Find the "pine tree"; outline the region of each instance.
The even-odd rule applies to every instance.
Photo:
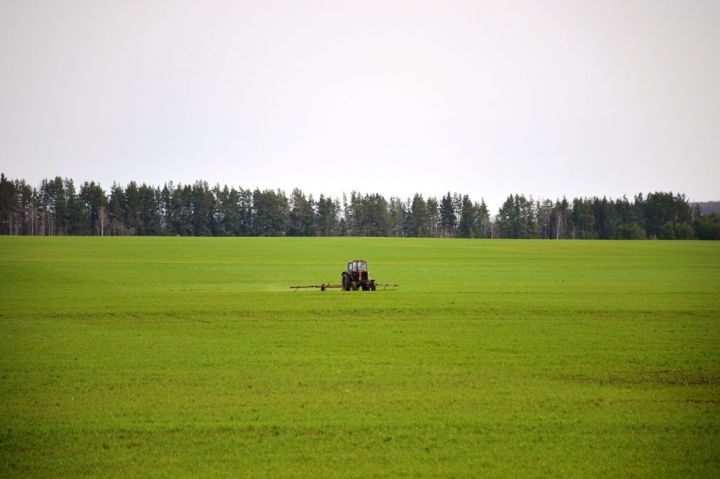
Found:
[[[81,185],[80,192],[80,197],[89,216],[89,233],[100,236],[104,235],[105,222],[107,219],[106,211],[108,204],[108,200],[103,189],[100,185],[93,182],[86,182]]]
[[[14,224],[17,207],[16,202],[16,194],[15,185],[4,176],[4,174],[0,174],[0,234],[9,235],[14,233]]]
[[[429,236],[434,237],[439,236],[441,230],[440,223],[440,219],[439,206],[437,201],[435,197],[431,197],[426,200],[427,220],[427,227],[429,232]]]
[[[475,229],[477,232],[477,236],[481,238],[490,238],[490,226],[489,211],[486,204],[482,198],[481,202],[478,206],[476,203],[475,211],[476,215],[475,220]]]
[[[440,217],[440,221],[444,237],[450,237],[454,236],[457,219],[456,213],[451,194],[448,191],[447,195],[442,198],[439,211]]]
[[[315,236],[315,218],[314,203],[311,196],[309,200],[301,190],[297,188],[293,190],[291,197],[291,208],[289,216],[289,222],[288,235],[293,236]]]
[[[430,236],[431,232],[428,205],[421,194],[415,194],[412,201],[408,218],[408,236],[417,237],[423,237]]]
[[[338,217],[340,209],[339,203],[331,198],[327,198],[322,194],[321,194],[317,203],[316,219],[317,231],[319,235],[326,236],[334,236],[340,234]]]
[[[458,237],[469,238],[474,237],[475,213],[474,206],[468,195],[464,195],[461,200],[461,211],[458,229]]]

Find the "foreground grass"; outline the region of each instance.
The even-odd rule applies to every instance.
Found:
[[[340,477],[581,476],[716,477],[720,470],[720,244],[697,242],[585,242],[376,239],[0,238],[0,476],[54,477],[113,476]],[[288,285],[337,281],[346,260],[365,256],[379,282],[400,282],[399,290],[364,293],[288,291]]]

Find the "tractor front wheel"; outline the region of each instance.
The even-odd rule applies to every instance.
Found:
[[[358,289],[358,283],[356,281],[352,281],[351,283],[351,287],[352,291],[357,291]]]

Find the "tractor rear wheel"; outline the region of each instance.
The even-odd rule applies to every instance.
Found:
[[[370,290],[375,292],[376,288],[375,280],[371,280],[370,283]]]
[[[345,291],[350,291],[351,287],[351,279],[348,274],[343,273],[342,276],[342,290]]]

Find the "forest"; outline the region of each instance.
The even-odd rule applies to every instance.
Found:
[[[193,184],[175,184],[169,182],[160,187],[132,181],[125,186],[114,184],[108,192],[97,182],[84,182],[77,187],[71,178],[44,179],[37,188],[20,179],[10,180],[0,173],[0,235],[93,235],[104,236],[127,235],[160,236],[358,236],[569,239],[720,239],[720,215],[716,213],[702,214],[699,207],[690,203],[684,194],[657,192],[613,199],[592,197],[534,200],[521,194],[510,194],[494,216],[483,201],[474,201],[466,194],[448,192],[439,199],[418,193],[407,199],[353,191],[339,199],[321,195],[316,199],[297,188],[288,195],[282,190],[235,188],[198,181]]]

